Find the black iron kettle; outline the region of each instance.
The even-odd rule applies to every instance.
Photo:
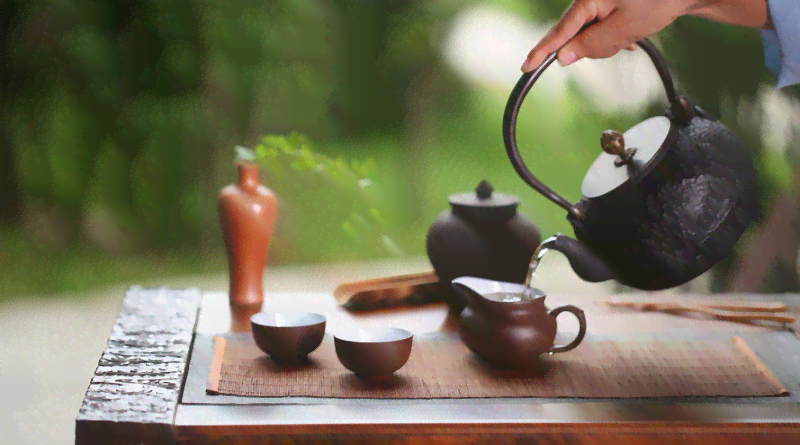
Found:
[[[602,151],[585,175],[582,186],[583,198],[576,204],[570,203],[536,179],[521,158],[516,141],[517,116],[523,100],[541,74],[557,58],[554,51],[539,68],[522,76],[513,90],[507,104],[503,122],[503,135],[507,153],[517,173],[534,189],[566,210],[577,240],[559,234],[543,242],[541,248],[559,251],[567,257],[574,271],[585,281],[598,282],[615,279],[623,284],[643,290],[659,290],[682,285],[707,271],[730,253],[744,232],[759,213],[757,180],[751,152],[736,135],[699,107],[694,106],[684,97],[676,95],[671,76],[662,55],[647,39],[636,42],[652,60],[664,85],[670,104],[665,115],[649,118],[621,134],[612,130],[605,131],[601,138]]]

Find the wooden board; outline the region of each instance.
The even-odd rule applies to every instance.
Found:
[[[721,399],[697,401],[575,401],[567,399],[511,400],[312,400],[308,398],[276,399],[238,398],[228,397],[212,402],[204,393],[214,334],[229,334],[233,325],[246,328],[245,324],[231,321],[244,315],[229,312],[222,294],[206,294],[198,326],[197,346],[198,362],[193,356],[183,400],[178,409],[176,425],[182,435],[196,443],[212,443],[215,439],[234,443],[279,443],[282,439],[294,443],[318,443],[324,439],[337,443],[544,443],[671,443],[732,443],[796,443],[800,437],[800,341],[794,333],[778,326],[710,321],[706,319],[614,309],[594,303],[599,297],[587,295],[548,295],[548,307],[574,303],[584,309],[590,326],[588,337],[719,338],[741,335],[759,351],[759,356],[783,379],[792,395],[784,398],[749,399],[745,402]],[[401,326],[416,333],[453,329],[453,315],[444,307],[381,311],[370,314],[350,314],[338,307],[331,296],[320,294],[270,294],[263,310],[273,311],[289,308],[322,312],[328,315],[330,330],[345,329],[355,324]],[[797,295],[669,295],[652,293],[619,296],[636,300],[695,300],[782,301],[796,307],[800,301]],[[578,326],[569,316],[559,320],[560,335],[569,338]]]
[[[800,443],[800,376],[800,341],[793,333],[777,327],[747,325],[667,315],[614,310],[592,303],[598,296],[574,295],[548,295],[548,307],[574,303],[586,311],[591,336],[621,335],[638,336],[743,336],[752,346],[792,392],[792,397],[736,403],[726,401],[657,403],[645,401],[583,402],[539,400],[535,401],[423,401],[412,406],[366,400],[339,404],[308,404],[296,402],[233,404],[190,403],[191,388],[186,386],[183,400],[178,403],[184,377],[190,386],[194,367],[204,365],[192,355],[192,367],[186,366],[191,352],[193,327],[197,334],[198,352],[214,335],[246,330],[252,310],[230,310],[225,293],[204,294],[199,316],[200,293],[196,290],[179,291],[133,287],[128,293],[118,320],[89,389],[76,422],[76,444],[125,443],[144,445],[166,443],[214,444],[311,443],[401,443],[609,443],[785,444]],[[268,294],[264,309],[314,310],[329,315],[330,332],[356,325],[388,325],[404,327],[416,333],[453,329],[453,314],[443,305],[408,311],[395,310],[363,315],[351,315],[338,308],[331,294]],[[798,307],[798,295],[717,295],[715,299],[779,300]],[[577,326],[573,319],[558,317],[561,332],[568,338]],[[658,294],[636,294],[633,298],[659,300]]]

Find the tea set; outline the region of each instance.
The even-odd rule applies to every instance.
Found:
[[[516,130],[521,105],[533,85],[556,59],[555,51],[536,70],[522,75],[507,101],[502,130],[506,154],[519,177],[537,192],[565,210],[575,237],[557,234],[542,241],[536,226],[517,210],[519,203],[515,197],[497,192],[484,180],[473,193],[450,196],[450,212],[444,212],[430,227],[426,242],[428,256],[448,302],[460,312],[459,336],[465,345],[480,357],[502,368],[528,368],[537,365],[543,354],[570,352],[583,341],[587,327],[583,310],[570,305],[549,310],[545,305],[546,293],[530,286],[537,266],[547,252],[556,250],[565,256],[574,272],[583,280],[594,283],[612,280],[647,292],[682,286],[710,269],[731,253],[740,238],[759,213],[759,190],[752,155],[740,138],[708,113],[677,93],[665,60],[654,45],[646,39],[637,42],[653,62],[663,84],[670,105],[664,114],[642,121],[622,133],[610,129],[600,136],[601,152],[585,174],[581,188],[582,200],[572,204],[536,178],[523,160],[517,143]],[[343,364],[356,372],[384,373],[401,368],[410,354],[412,335],[402,330],[389,330],[379,339],[368,336],[337,337],[337,351]],[[557,328],[556,317],[566,311],[577,317],[580,327],[576,337],[568,345],[554,345]],[[308,340],[295,350],[305,352],[318,346],[320,316],[307,316]],[[366,365],[362,353],[379,355],[387,366]]]

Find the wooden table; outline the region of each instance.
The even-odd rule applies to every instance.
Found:
[[[585,341],[607,337],[708,338],[742,336],[791,393],[790,397],[692,400],[483,399],[432,400],[298,399],[261,399],[205,395],[214,336],[246,331],[253,309],[230,308],[225,293],[203,293],[196,289],[180,290],[133,287],[128,291],[119,317],[76,420],[76,444],[144,444],[378,443],[636,444],[641,443],[722,444],[800,444],[800,338],[785,328],[729,323],[662,314],[624,311],[596,304],[597,295],[548,295],[548,307],[572,303],[585,309],[589,330]],[[310,310],[328,315],[328,332],[333,333],[353,325],[394,325],[417,333],[454,329],[456,317],[445,305],[354,315],[340,309],[329,292],[315,293],[267,293],[263,310]],[[626,298],[647,300],[709,298],[783,301],[800,308],[800,295],[725,295],[709,296],[645,294],[622,294]],[[577,322],[566,316],[559,318],[559,328],[566,339],[577,330]]]

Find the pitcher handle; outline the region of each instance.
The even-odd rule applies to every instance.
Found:
[[[556,317],[563,312],[569,312],[576,316],[579,322],[579,331],[575,339],[569,344],[562,346],[554,346],[549,349],[548,353],[560,353],[569,351],[577,347],[581,343],[585,336],[586,332],[586,321],[584,311],[577,307],[571,305],[567,305],[556,308],[549,312],[549,316]]]
[[[518,175],[530,186],[545,197],[566,210],[572,215],[578,218],[582,217],[580,210],[574,205],[552,190],[536,178],[522,159],[516,141],[516,130],[518,114],[523,101],[534,84],[542,74],[557,58],[557,50],[546,57],[542,64],[534,70],[523,74],[513,89],[506,106],[503,119],[503,135],[507,154]],[[677,97],[673,81],[665,59],[655,46],[648,39],[644,38],[636,43],[649,57],[654,65],[663,84],[669,102],[676,110],[682,110],[686,107]],[[576,36],[593,24],[597,23],[596,18],[583,26]]]

